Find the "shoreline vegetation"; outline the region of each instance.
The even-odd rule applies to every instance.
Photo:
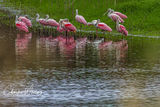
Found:
[[[118,33],[115,29],[115,23],[110,19],[109,19],[107,15],[103,16],[103,13],[109,8],[111,8],[117,11],[119,11],[127,15],[128,17],[123,25],[126,27],[129,32],[129,34],[141,35],[158,36],[160,35],[160,24],[159,26],[160,20],[160,14],[159,10],[160,10],[159,4],[160,6],[160,1],[154,0],[140,0],[142,1],[136,0],[99,0],[101,1],[93,0],[78,0],[80,1],[74,0],[24,0],[4,0],[3,3],[6,6],[14,8],[18,10],[22,10],[22,13],[19,15],[23,15],[27,14],[35,20],[35,14],[38,13],[41,15],[39,16],[44,18],[46,14],[49,14],[50,18],[52,18],[58,21],[59,21],[60,18],[68,18],[72,24],[73,23],[78,29],[80,28],[80,24],[79,23],[75,21],[75,10],[79,8],[79,14],[84,16],[87,21],[89,22],[96,19],[100,18],[102,22],[106,23],[108,25],[113,29],[113,33]],[[86,26],[82,26],[82,30],[95,30],[95,27]],[[0,12],[0,17],[5,16],[4,12]],[[5,22],[10,23],[10,20]],[[35,23],[37,22],[32,22]]]

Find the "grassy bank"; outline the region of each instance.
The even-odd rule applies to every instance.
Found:
[[[79,14],[83,15],[86,19],[87,21],[91,21],[91,20],[100,18],[103,22],[107,23],[114,31],[115,33],[115,23],[112,22],[107,16],[103,16],[103,14],[108,8],[112,8],[123,13],[127,15],[128,17],[124,24],[129,31],[129,32],[133,34],[154,35],[160,35],[160,30],[159,32],[160,26],[160,5],[160,1],[156,0],[116,0],[116,3],[115,0],[5,0],[6,5],[14,7],[18,9],[23,9],[24,11],[25,12],[21,14],[28,14],[32,17],[36,17],[35,16],[36,13],[40,13],[41,17],[45,17],[46,14],[49,14],[50,16],[58,21],[61,18],[69,18],[72,23],[78,27],[79,27],[79,25],[75,20],[75,9],[79,9]],[[91,29],[87,27],[86,29]],[[93,29],[95,28],[90,28]]]

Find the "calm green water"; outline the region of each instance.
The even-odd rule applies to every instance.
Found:
[[[5,26],[1,26],[0,29],[0,86],[0,102],[1,106],[51,106],[74,106],[87,106],[130,107],[159,107],[160,105],[160,39],[143,38],[135,37],[128,37],[127,40],[116,39],[107,39],[103,40],[103,38],[96,39],[83,37],[71,37],[73,36],[66,37],[62,35],[40,35],[31,33],[27,34],[18,33],[15,29],[6,28]]]

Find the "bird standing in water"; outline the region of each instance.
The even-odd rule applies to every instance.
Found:
[[[128,17],[124,14],[120,12],[114,11],[113,9],[109,8],[108,11],[110,11],[115,14],[116,14],[122,18],[123,19],[127,19]]]
[[[47,20],[48,19],[40,18],[39,19],[40,16],[37,12],[36,17],[37,15],[36,20],[37,22],[44,26],[47,26],[48,25]]]
[[[119,24],[120,20],[118,19],[117,18],[116,25],[116,30],[126,36],[128,35],[128,31],[126,29],[123,25]]]
[[[46,15],[46,17],[47,25],[53,27],[58,27],[59,25],[59,24],[56,20],[52,19],[49,19],[49,15]]]
[[[71,23],[70,23],[68,19],[60,19],[60,22],[59,20],[60,25],[57,29],[57,30],[62,32],[65,31],[66,31],[66,35],[67,37],[67,33],[70,32],[76,32],[77,30],[75,26]]]
[[[112,30],[108,25],[102,22],[101,23],[99,18],[98,20],[92,20],[94,21],[87,23],[91,25],[92,24],[93,25],[98,29],[100,29],[104,31],[108,31],[111,32]],[[96,32],[97,34],[97,29]]]
[[[108,11],[104,13],[104,15],[108,13],[108,17],[110,18],[115,22],[117,21],[117,17],[120,21],[120,23],[124,23],[124,20],[118,15],[114,13],[113,12],[113,11],[109,9]]]
[[[87,25],[87,22],[84,17],[78,14],[78,9],[76,9],[76,16],[75,17],[76,21],[80,23],[81,24]],[[80,31],[82,29],[82,25],[79,26],[81,26]]]
[[[17,19],[20,20],[25,23],[28,27],[32,27],[32,23],[30,19],[29,19],[25,16],[21,16]]]
[[[22,19],[18,20],[18,16],[16,16],[15,23],[18,30],[23,31],[27,33],[29,32],[27,25],[23,22],[20,20]]]

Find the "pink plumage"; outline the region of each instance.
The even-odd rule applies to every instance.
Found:
[[[16,24],[17,29],[18,29],[25,32],[29,32],[28,29],[27,25],[23,22],[19,21],[17,21]]]
[[[75,32],[77,30],[75,26],[69,22],[68,22],[64,24],[64,28],[68,31],[71,31]]]
[[[82,24],[87,25],[87,21],[85,20],[83,16],[77,15],[76,14],[76,18],[75,16],[77,22],[78,22]]]
[[[128,31],[126,29],[123,25],[120,25],[121,31],[121,33],[125,35],[126,37],[128,35]]]
[[[45,19],[39,19],[39,21],[38,22],[42,25],[47,26],[48,24]]]
[[[36,21],[40,23],[41,25],[46,26],[49,24],[47,22],[46,19],[42,18],[38,18],[40,17],[39,14],[35,14],[37,15]]]
[[[57,28],[58,33],[59,32],[64,32],[65,30],[65,29],[59,26]]]
[[[64,54],[69,56],[73,55],[74,50],[76,47],[76,43],[73,37],[67,37],[61,36],[58,38],[59,42],[59,46],[61,54]]]
[[[23,16],[21,16],[17,19],[20,20],[25,23],[28,27],[32,27],[32,25],[31,20],[30,20],[27,18]]]
[[[47,23],[49,26],[58,27],[59,25],[58,21],[57,23],[56,20],[52,19],[48,19],[47,22]]]
[[[111,45],[112,45],[112,41],[109,41],[105,42],[99,44],[99,49],[104,49]]]
[[[98,26],[98,28],[103,30],[111,32],[112,30],[107,24],[103,23],[99,23]]]
[[[112,13],[108,16],[115,22],[116,22],[118,18],[120,21],[120,23],[124,23],[124,20],[119,16],[116,14]]]
[[[118,26],[117,24],[117,31],[121,33],[126,36],[128,35],[128,32],[124,26],[119,24]]]
[[[84,17],[78,14],[78,9],[76,9],[76,16],[75,17],[76,21],[82,24],[87,25],[87,22]]]
[[[127,17],[127,16],[119,12],[114,12],[114,14],[116,14],[122,18],[122,19],[126,19]]]

